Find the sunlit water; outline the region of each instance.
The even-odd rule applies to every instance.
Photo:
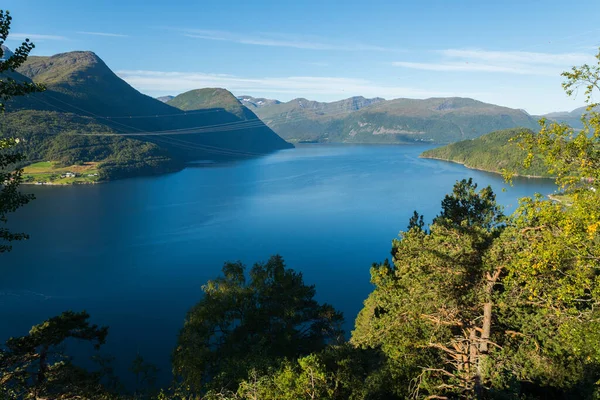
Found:
[[[389,256],[391,241],[405,226],[415,208],[429,220],[439,212],[441,200],[457,180],[471,176],[480,186],[491,185],[508,213],[515,209],[518,198],[538,192],[549,195],[555,186],[548,180],[520,179],[503,193],[505,185],[500,176],[467,169],[457,164],[417,158],[427,146],[353,146],[305,145],[261,158],[212,167],[201,165],[167,176],[119,181],[101,185],[73,187],[27,187],[38,199],[10,217],[13,228],[30,233],[32,240],[16,244],[12,253],[0,255],[0,340],[26,333],[32,325],[68,309],[89,311],[94,323],[110,325],[109,340],[103,351],[115,355],[119,372],[123,375],[137,352],[161,368],[163,382],[168,379],[170,354],[187,310],[201,298],[200,285],[217,276],[225,260],[241,260],[248,264],[266,259],[272,254],[281,253],[289,267],[303,273],[305,282],[316,285],[318,299],[332,304],[345,313],[347,333],[352,329],[355,316],[372,288],[368,278],[370,265]]]

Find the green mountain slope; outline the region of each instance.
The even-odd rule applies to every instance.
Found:
[[[259,120],[257,116],[251,111],[240,103],[234,95],[225,89],[217,88],[203,88],[189,91],[181,94],[168,101],[167,104],[185,111],[204,110],[208,109],[221,108],[243,120]]]
[[[431,158],[454,162],[462,164],[469,168],[477,169],[491,172],[502,173],[504,169],[523,176],[550,177],[544,164],[540,158],[534,158],[530,168],[524,169],[523,164],[526,154],[513,139],[517,137],[524,130],[518,128],[497,131],[469,140],[462,141],[426,151],[421,154],[421,158]]]
[[[246,108],[242,106],[235,96],[225,89],[217,88],[203,88],[189,91],[181,94],[168,101],[168,105],[187,111],[220,107],[242,118]]]
[[[387,143],[426,142],[446,143],[473,138],[494,130],[521,127],[534,129],[538,126],[536,120],[523,111],[481,102],[466,98],[432,98],[423,100],[409,99],[384,100],[378,99],[350,98],[339,102],[329,103],[312,102],[305,99],[296,99],[286,103],[266,102],[261,98],[261,105],[253,109],[262,120],[284,138],[291,141],[314,140],[326,142],[373,143]],[[255,103],[249,96],[241,96],[242,102]]]
[[[117,134],[109,127],[98,122],[92,118],[69,113],[33,110],[23,110],[4,114],[2,118],[2,135],[20,138],[19,150],[26,156],[29,162],[47,160],[55,161],[58,168],[90,162],[98,162],[100,180],[109,180],[144,175],[151,175],[176,171],[184,167],[184,162],[171,157],[168,151],[152,143],[128,138]]]
[[[248,123],[244,117],[228,111],[229,103],[222,103],[221,95],[209,100],[211,107],[197,112],[186,112],[140,93],[114,74],[98,56],[90,52],[71,52],[48,57],[31,57],[19,68],[15,78],[43,83],[48,88],[45,92],[13,99],[7,105],[7,114],[2,117],[6,122],[2,135],[21,129],[10,124],[25,121],[29,112],[37,127],[33,130],[40,133],[35,142],[55,140],[55,136],[65,132],[51,128],[62,118],[69,119],[68,114],[86,118],[90,121],[83,123],[69,124],[70,134],[89,134],[92,123],[101,127],[90,132],[100,131],[104,134],[117,134],[126,135],[118,139],[102,139],[125,145],[135,142],[153,144],[140,147],[172,160],[172,165],[180,165],[191,160],[249,157],[267,153],[291,146],[258,120]],[[113,145],[110,157],[127,161],[124,153],[116,157],[119,145]],[[41,147],[37,151],[28,150],[28,154],[46,158]],[[80,162],[91,161],[85,152],[80,152]],[[95,139],[88,139],[79,139],[86,144]],[[67,146],[67,141],[62,140],[62,145]],[[132,162],[138,157],[132,154]],[[46,125],[48,132],[42,133]],[[42,148],[50,146],[46,142]],[[145,166],[144,171],[149,172]]]
[[[368,99],[361,97],[356,97],[329,103],[312,101],[302,98],[295,99],[285,103],[275,100],[245,96],[239,96],[240,101],[254,112],[269,126],[282,137],[294,142],[304,141],[343,142],[347,140],[329,140],[330,136],[343,135],[345,134],[337,131],[343,127],[338,123],[353,112],[385,100],[380,98]]]

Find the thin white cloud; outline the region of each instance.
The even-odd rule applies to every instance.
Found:
[[[448,63],[444,62],[440,63],[429,63],[407,62],[393,62],[394,66],[420,70],[433,71],[460,72],[499,72],[519,74],[532,74],[555,75],[555,71],[546,69],[544,70],[527,67],[526,69],[521,66],[517,67],[504,66],[485,64],[471,63],[467,62],[459,63],[454,62]]]
[[[450,58],[455,58],[475,61],[475,60],[505,64],[509,63],[543,65],[554,65],[559,66],[579,64],[584,63],[589,60],[590,55],[581,53],[562,53],[558,54],[520,51],[496,51],[474,50],[448,49],[439,51],[440,54]]]
[[[68,38],[63,36],[53,35],[40,34],[20,33],[10,33],[7,40],[20,40],[18,41],[24,40],[28,38],[33,41],[56,40],[60,41],[64,40],[68,40]]]
[[[146,93],[179,93],[194,89],[208,87],[223,87],[233,92],[261,97],[274,94],[290,95],[286,97],[306,97],[330,98],[334,97],[341,98],[359,95],[370,97],[396,98],[405,97],[417,98],[458,96],[477,97],[483,93],[466,93],[422,90],[417,88],[386,86],[364,79],[332,77],[310,77],[304,76],[249,78],[236,76],[199,73],[171,72],[136,70],[122,70],[116,72],[120,77],[139,90]]]
[[[106,37],[129,37],[129,35],[119,34],[115,33],[101,32],[79,31],[75,33],[87,35],[103,36]]]
[[[314,50],[362,51],[395,52],[400,50],[376,46],[357,43],[348,44],[330,43],[318,38],[310,37],[295,37],[290,35],[276,34],[241,34],[232,32],[207,30],[188,29],[184,31],[184,36],[199,39],[230,42],[242,44],[272,47],[281,47]]]
[[[551,76],[556,76],[573,65],[579,65],[593,60],[588,54],[580,53],[562,53],[558,54],[520,51],[498,51],[450,49],[436,51],[435,53],[440,55],[442,59],[432,62],[397,61],[391,64],[399,67],[430,71],[463,72],[479,72],[502,73]]]

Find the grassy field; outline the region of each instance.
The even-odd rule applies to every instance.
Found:
[[[47,183],[63,185],[96,183],[99,180],[98,163],[90,162],[79,165],[75,165],[64,167],[59,167],[55,161],[43,161],[24,167],[24,183]],[[76,177],[61,177],[67,173],[74,173]]]

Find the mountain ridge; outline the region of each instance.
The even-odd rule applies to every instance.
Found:
[[[299,98],[286,102],[273,99],[255,98],[248,96],[238,96],[239,100],[250,107],[263,121],[284,138],[291,141],[309,141],[343,143],[397,143],[428,142],[447,143],[476,137],[495,130],[519,127],[534,129],[538,126],[537,121],[525,111],[487,103],[473,99],[459,97],[419,99],[402,98],[389,100],[379,98],[369,99],[359,96],[328,103],[320,102]]]
[[[39,149],[53,147],[51,142],[58,141],[56,137],[67,133],[62,131],[44,134],[37,125],[50,127],[60,125],[60,119],[73,115],[91,118],[102,129],[89,133],[89,124],[83,124],[79,121],[70,122],[64,126],[70,137],[79,147],[76,153],[70,152],[70,142],[63,136],[59,139],[64,151],[70,153],[68,159],[83,162],[91,161],[98,162],[102,154],[109,158],[119,154],[121,164],[127,165],[129,161],[125,153],[118,151],[118,146],[108,146],[106,140],[127,144],[132,158],[142,162],[144,158],[136,152],[133,142],[150,143],[137,148],[161,155],[161,159],[169,159],[179,168],[186,162],[201,159],[219,160],[260,155],[291,146],[258,119],[250,125],[244,124],[245,120],[226,110],[226,105],[213,100],[212,108],[199,112],[186,112],[137,91],[119,77],[94,52],[78,51],[46,57],[32,56],[12,75],[18,80],[45,84],[47,91],[14,98],[7,102],[7,120],[17,124],[25,123],[36,133],[34,142],[40,148],[28,150],[28,155],[42,157],[46,154]],[[18,132],[28,136],[21,126],[9,126],[3,134]],[[86,146],[99,146],[99,142],[106,145],[102,151],[86,150]],[[145,174],[151,171],[144,165]]]

